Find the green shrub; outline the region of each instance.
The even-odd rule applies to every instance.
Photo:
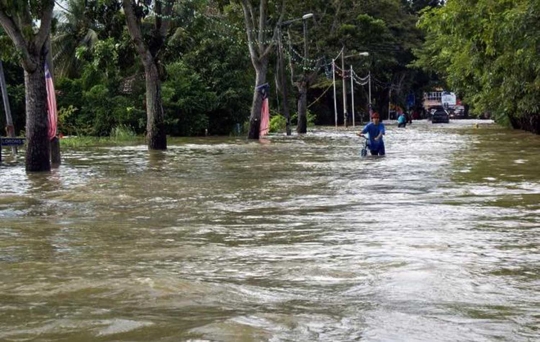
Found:
[[[278,114],[271,117],[270,122],[270,132],[274,133],[277,132],[284,132],[286,129],[286,125],[287,121],[285,117],[282,115]]]
[[[136,134],[131,127],[126,125],[121,124],[119,125],[114,127],[111,131],[110,136],[113,140],[118,141],[134,141],[136,138]]]
[[[62,107],[58,109],[58,131],[63,135],[74,135],[76,132],[76,128],[70,121],[71,119],[78,110],[78,108],[75,108],[72,104],[67,107]]]

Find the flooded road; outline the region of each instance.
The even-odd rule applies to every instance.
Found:
[[[272,136],[260,143],[234,138],[202,138],[170,140],[168,151],[149,153],[144,146],[63,149],[63,166],[49,174],[25,174],[23,160],[5,160],[0,169],[0,341],[474,341],[539,341],[540,333],[540,136],[507,130],[482,122],[476,130],[472,121],[454,121],[446,126],[417,121],[403,130],[390,123],[385,137],[387,157],[360,159],[360,142],[352,130],[317,129],[304,136]]]

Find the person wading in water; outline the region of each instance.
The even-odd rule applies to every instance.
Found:
[[[385,155],[385,148],[383,138],[384,133],[385,135],[385,126],[380,122],[380,118],[378,112],[374,112],[371,116],[372,122],[368,123],[357,135],[363,137],[367,134],[369,139],[368,145],[371,155],[377,155],[381,156]]]

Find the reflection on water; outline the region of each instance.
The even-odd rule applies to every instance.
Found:
[[[439,126],[417,121],[407,129],[388,128],[386,158],[359,158],[359,141],[351,130],[318,129],[302,137],[270,136],[265,144],[234,138],[205,138],[171,141],[168,151],[148,152],[144,146],[63,150],[63,165],[49,174],[25,174],[22,160],[0,166],[0,341],[86,341],[531,341],[540,339],[540,173],[540,138],[526,133],[510,131],[482,123],[477,130],[469,120]]]

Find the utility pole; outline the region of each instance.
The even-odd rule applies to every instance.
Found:
[[[390,120],[390,116],[391,100],[391,86],[390,84],[389,91],[388,107],[388,115],[387,119]]]
[[[304,52],[303,67],[304,77],[306,73],[306,65],[308,57],[308,39],[307,20],[305,19],[310,18],[310,16],[304,15],[303,18],[303,26],[304,46]]]
[[[341,52],[342,68],[342,78],[343,92],[344,126],[348,128],[347,97],[347,92],[345,79],[346,75],[346,69],[345,71],[344,61],[346,58],[358,56],[369,56],[369,52],[363,51],[365,52],[356,53],[345,57],[345,47],[343,47]],[[350,69],[350,73],[349,77],[351,78],[352,105],[352,117],[353,127],[355,126],[354,109],[354,97],[353,74],[353,68],[351,64]]]
[[[345,76],[345,72],[344,59],[345,51],[343,47],[343,52],[341,57],[342,67],[341,65],[342,73],[342,77],[343,97],[343,111],[344,123],[344,127],[347,127],[347,101]]]
[[[332,66],[333,84],[334,102],[335,123],[335,127],[337,130],[338,124],[338,119],[337,108],[336,89],[335,70],[335,59],[332,59]]]
[[[369,103],[370,107],[372,103],[371,94],[371,74],[369,70],[368,74],[369,80],[368,89]]]
[[[354,100],[354,93],[353,74],[353,67],[351,64],[350,69],[350,79],[351,87],[352,103],[351,107],[352,121],[352,126],[355,127],[355,119]]]

